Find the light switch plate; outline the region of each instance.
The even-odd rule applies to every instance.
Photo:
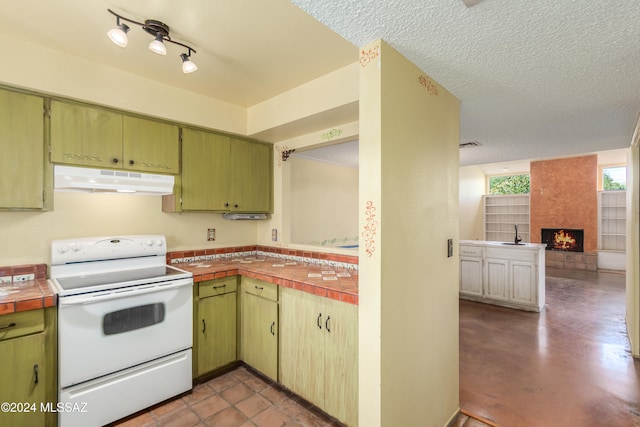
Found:
[[[277,240],[277,229],[272,229],[272,241],[276,242]]]
[[[216,230],[213,228],[209,228],[207,232],[207,241],[215,241],[215,234]]]
[[[453,255],[453,239],[448,239],[447,244],[448,248],[448,252],[447,257],[452,257]]]

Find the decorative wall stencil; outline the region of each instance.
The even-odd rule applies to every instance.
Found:
[[[365,213],[365,217],[366,223],[363,230],[362,235],[364,240],[365,252],[370,258],[375,250],[375,242],[374,238],[377,232],[378,222],[375,218],[376,218],[376,209],[372,201],[367,201],[366,206]]]
[[[369,51],[362,50],[360,58],[360,62],[362,67],[364,67],[368,65],[370,61],[374,59],[379,56],[379,46],[375,46],[368,50]]]
[[[278,167],[282,167],[282,162],[287,160],[292,153],[295,152],[295,149],[290,149],[286,146],[281,146],[276,144],[273,149],[278,153],[277,157],[278,161]]]
[[[321,138],[325,140],[331,140],[341,135],[343,131],[339,129],[332,129],[332,130],[328,132],[321,135]]]
[[[431,79],[424,75],[420,75],[418,78],[419,83],[426,88],[428,93],[431,95],[438,95],[438,89],[434,82]]]

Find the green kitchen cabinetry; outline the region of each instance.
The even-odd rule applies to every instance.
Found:
[[[168,212],[193,211],[264,213],[273,212],[273,150],[271,145],[240,139],[223,134],[188,128],[183,128],[182,133],[182,173],[176,183],[174,194],[163,198],[163,210]]]
[[[288,288],[282,288],[280,294],[280,381],[283,385],[348,425],[357,426],[358,397],[358,306]]]
[[[52,308],[13,313],[0,316],[0,388],[0,401],[9,405],[0,415],[0,420],[5,420],[6,424],[14,427],[49,426],[55,425],[56,415],[44,410],[48,402],[57,402],[55,376],[55,307]]]
[[[183,130],[182,145],[182,160],[183,164],[180,184],[182,202],[181,209],[187,211],[221,211],[228,210],[228,197],[230,178],[230,165],[229,160],[230,136],[186,128]]]
[[[102,108],[67,102],[52,100],[50,116],[51,134],[50,138],[51,152],[51,162],[81,166],[121,169],[144,172],[178,174],[180,170],[179,126],[152,120],[130,116]]]
[[[51,188],[45,198],[45,162],[45,141],[44,98],[19,92],[0,89],[0,149],[2,153],[0,157],[0,209],[41,209],[50,208],[50,204],[46,204],[45,200],[51,201]]]
[[[197,378],[236,361],[237,355],[237,276],[230,277],[197,283],[194,287],[194,340],[193,377]]]
[[[241,351],[240,358],[246,363],[275,381],[278,379],[278,330],[279,326],[278,317],[278,286],[274,284],[247,277],[242,277],[241,282]]]
[[[230,145],[231,171],[230,210],[242,212],[273,212],[273,199],[272,195],[273,183],[272,171],[273,167],[273,147],[270,145],[233,138]]]

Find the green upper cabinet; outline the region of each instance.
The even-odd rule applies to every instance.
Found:
[[[174,195],[167,197],[163,204],[164,211],[198,211],[264,213],[273,211],[273,151],[271,145],[257,142],[243,140],[211,132],[185,128],[182,135],[182,173]]]
[[[179,130],[178,126],[147,119],[128,116],[101,108],[51,100],[51,162],[83,166],[111,168],[121,168],[144,172],[155,172],[169,174],[179,174]]]
[[[50,139],[51,147],[51,162],[87,166],[111,168],[121,168],[123,159],[122,152],[122,115],[111,111],[52,100],[51,105],[51,135]]]
[[[273,148],[269,145],[232,138],[231,143],[231,192],[230,210],[242,212],[272,212],[273,166]]]
[[[124,168],[133,170],[155,172],[169,174],[176,174],[180,172],[179,155],[179,127],[174,125],[146,119],[127,116],[123,116],[123,138]]]
[[[230,137],[223,135],[185,128],[183,129],[182,156],[183,161],[181,187],[182,210],[205,211],[223,211],[228,210],[230,170],[229,155]]]
[[[44,187],[44,124],[43,114],[44,100],[40,97],[0,89],[0,148],[2,152],[0,159],[0,208],[21,209],[42,209],[44,205],[43,197]]]

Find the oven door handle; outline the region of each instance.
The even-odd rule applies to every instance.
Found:
[[[62,297],[59,298],[59,306],[83,305],[102,302],[104,301],[141,295],[167,290],[193,286],[193,281],[191,277],[187,279],[182,279],[171,282],[166,282],[166,284],[154,284],[123,288],[86,294]]]

